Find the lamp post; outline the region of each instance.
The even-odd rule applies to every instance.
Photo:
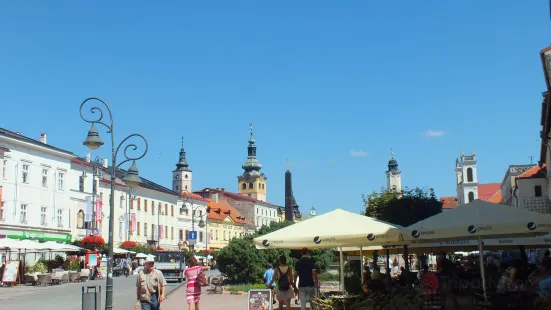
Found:
[[[111,134],[111,150],[112,160],[111,164],[110,193],[110,206],[109,229],[108,252],[108,261],[106,283],[106,294],[105,309],[113,309],[113,280],[112,275],[114,246],[115,202],[114,204],[116,175],[117,169],[123,164],[132,161],[132,164],[125,174],[123,181],[130,188],[134,188],[140,185],[141,181],[136,164],[136,161],[142,158],[146,155],[148,148],[147,140],[141,134],[132,134],[123,139],[119,145],[115,147],[114,130],[114,123],[111,111],[107,103],[100,99],[92,97],[83,101],[80,107],[80,116],[86,122],[91,123],[91,127],[83,144],[92,150],[96,150],[104,144],[94,124],[101,124],[107,128],[107,132]],[[135,151],[139,148],[136,144],[130,143],[124,147],[123,155],[124,159],[117,166],[117,156],[121,148],[127,141],[134,137],[140,137],[145,143],[145,149],[140,156],[133,156],[127,152],[130,150]],[[89,109],[92,114],[99,113],[98,117],[90,119],[83,116],[83,108],[88,101],[96,101],[100,103],[107,109],[109,116],[109,123],[102,121],[104,115],[101,106],[94,105]]]
[[[93,169],[93,177],[92,181],[93,185],[92,193],[92,228],[93,230],[97,228],[96,213],[96,205],[97,187],[96,176],[101,178],[101,172],[100,168],[101,160],[100,158],[96,156],[94,160],[92,161]]]
[[[206,226],[205,222],[202,217],[203,217],[201,213],[198,215],[196,215],[196,211],[202,206],[198,206],[194,208],[192,202],[191,204],[191,208],[192,212],[191,216],[192,226],[192,231],[195,231],[195,221],[198,217],[199,221],[198,222],[198,227],[202,229]],[[189,210],[185,202],[182,208],[183,211],[186,212]],[[191,249],[193,255],[194,254],[195,244],[195,243],[189,245]],[[197,240],[194,241],[197,242]]]
[[[130,219],[131,215],[130,210],[130,203],[136,200],[136,198],[134,194],[133,195],[133,190],[132,188],[128,188],[127,193],[127,208],[126,212],[127,216],[126,221],[126,232],[127,236],[126,240],[129,241],[130,241],[131,235],[131,231],[130,223],[131,225]]]

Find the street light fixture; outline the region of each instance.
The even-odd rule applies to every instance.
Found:
[[[142,158],[146,155],[148,148],[147,140],[141,134],[132,134],[123,139],[119,145],[115,147],[114,130],[114,123],[111,111],[107,103],[100,99],[92,97],[83,101],[80,107],[80,116],[84,121],[92,124],[86,139],[83,144],[92,150],[96,150],[104,144],[94,124],[99,124],[103,125],[107,128],[107,132],[111,134],[111,150],[112,156],[110,186],[110,206],[109,229],[108,252],[108,261],[106,283],[106,294],[105,309],[113,309],[113,281],[112,274],[114,250],[114,243],[115,205],[114,201],[115,197],[115,186],[117,169],[123,164],[132,161],[132,165],[128,170],[123,180],[129,188],[134,188],[140,185],[141,182],[136,165],[136,161]],[[145,149],[140,156],[133,156],[128,154],[129,149],[135,151],[139,148],[136,144],[130,143],[124,147],[123,155],[125,159],[117,165],[117,156],[122,146],[130,139],[136,137],[140,137],[145,143]],[[84,105],[89,101],[97,101],[102,104],[107,109],[109,116],[109,124],[102,121],[104,116],[103,111],[100,107],[94,105],[90,110],[91,114],[99,113],[99,117],[92,119],[86,118],[83,114]]]
[[[198,223],[198,227],[202,229],[206,227],[206,224],[201,213],[198,215],[196,215],[196,211],[202,206],[198,206],[194,208],[192,206],[192,213],[191,217],[192,225],[192,231],[195,231],[195,219],[199,219]],[[182,211],[183,211],[187,213],[189,210],[184,201],[184,204],[182,208],[181,207]],[[190,245],[192,252],[194,252],[194,248],[195,244]]]

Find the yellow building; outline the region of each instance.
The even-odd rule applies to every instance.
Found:
[[[209,249],[214,250],[220,249],[228,245],[229,241],[236,237],[241,237],[254,231],[254,224],[239,213],[239,211],[223,200],[217,202],[209,199],[207,211],[209,222],[208,227],[209,243],[208,241]]]

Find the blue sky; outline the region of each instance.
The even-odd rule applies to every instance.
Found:
[[[0,76],[1,126],[38,139],[41,132],[48,133],[49,143],[85,156],[82,142],[90,126],[79,118],[79,105],[86,97],[97,96],[109,102],[114,114],[118,140],[133,132],[144,134],[150,142],[150,153],[138,163],[141,175],[169,187],[182,135],[194,175],[194,189],[219,186],[234,191],[246,154],[249,122],[254,123],[259,159],[268,178],[268,201],[278,204],[284,203],[284,175],[287,159],[291,160],[295,197],[304,212],[314,206],[323,213],[338,207],[357,212],[362,209],[361,195],[385,186],[385,171],[392,147],[400,164],[404,185],[434,187],[438,196],[455,195],[454,161],[463,152],[477,151],[480,182],[501,182],[508,164],[538,162],[541,98],[545,85],[538,52],[551,43],[548,1],[487,0],[425,1],[232,1],[165,1],[161,4],[145,1],[16,1],[0,3]],[[109,156],[107,147],[95,154]]]

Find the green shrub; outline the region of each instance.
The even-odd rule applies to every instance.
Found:
[[[33,267],[33,272],[40,273],[47,273],[48,271],[48,270],[45,264],[41,261],[38,261]]]
[[[232,292],[239,292],[237,291],[247,292],[252,289],[266,289],[266,285],[264,284],[245,284],[241,285],[229,286],[225,289]]]
[[[338,274],[334,274],[329,272],[325,272],[325,273],[320,274],[318,278],[320,282],[326,282],[335,281],[339,281]]]

